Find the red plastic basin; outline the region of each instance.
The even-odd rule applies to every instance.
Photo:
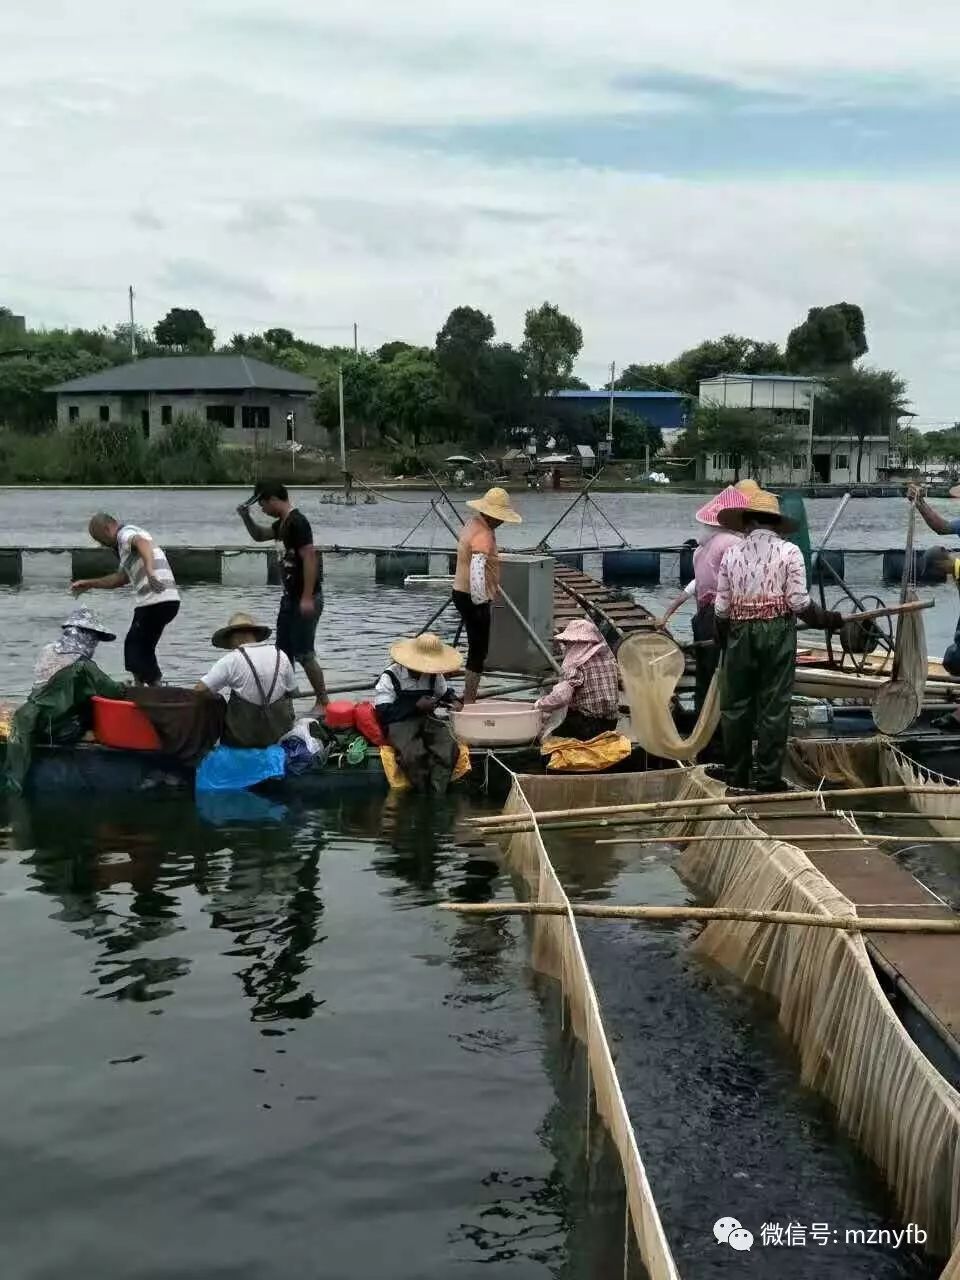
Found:
[[[108,747],[133,750],[160,751],[161,743],[153,726],[145,714],[136,704],[123,700],[115,700],[93,695],[93,732],[97,741]]]

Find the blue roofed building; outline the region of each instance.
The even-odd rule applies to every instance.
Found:
[[[633,414],[661,431],[681,429],[685,424],[690,410],[691,398],[680,391],[615,390],[613,394],[614,412],[621,414]],[[537,406],[541,413],[554,419],[563,427],[571,428],[575,422],[593,418],[597,413],[608,411],[611,395],[610,390],[564,390],[551,393],[539,399]]]

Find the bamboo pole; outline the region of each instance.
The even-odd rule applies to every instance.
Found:
[[[509,813],[466,820],[470,826],[493,828],[525,822],[529,823],[573,818],[584,821],[597,817],[641,812],[664,811],[722,805],[726,806],[817,799],[827,796],[831,798],[918,794],[950,794],[960,797],[960,786],[895,784],[883,786],[832,789],[828,791],[817,790],[732,794],[722,793],[717,796],[707,796],[673,800],[540,811],[531,814]]]
[[[681,843],[686,844],[716,842],[720,841],[737,843],[775,841],[796,845],[801,842],[832,842],[845,843],[858,841],[871,845],[883,843],[902,843],[912,841],[925,844],[934,843],[958,844],[960,836],[871,835],[855,832],[838,833],[785,833],[778,835],[763,833],[758,835],[738,834],[655,836],[620,837],[609,839],[597,839],[594,843],[599,845],[622,844],[646,844]]]
[[[525,916],[565,916],[568,911],[577,916],[601,919],[634,920],[659,922],[702,921],[721,920],[827,928],[849,932],[948,933],[960,933],[960,917],[954,916],[935,919],[856,917],[729,907],[662,906],[594,904],[515,902],[473,903],[443,902],[438,905],[440,909],[470,916],[520,915]]]
[[[838,819],[842,817],[931,822],[935,820],[960,822],[960,814],[928,814],[917,811],[834,810],[826,809],[801,813],[779,813],[735,812],[716,814],[680,813],[661,815],[643,815],[632,818],[564,821],[539,823],[540,831],[582,831],[600,828],[618,829],[651,825],[720,823],[749,821],[784,820],[801,816],[806,820]],[[519,821],[516,825],[499,827],[478,833],[496,836],[503,836],[528,832],[533,829],[530,822]],[[471,830],[470,835],[479,834]]]

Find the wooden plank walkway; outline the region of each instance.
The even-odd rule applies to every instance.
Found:
[[[555,569],[554,590],[554,620],[558,630],[571,621],[587,616],[599,626],[608,626],[620,640],[635,631],[652,627],[654,620],[653,614],[635,601],[623,598],[619,593],[583,573],[558,564]]]
[[[871,843],[869,835],[864,835],[863,843],[845,842],[830,849],[815,841],[794,840],[792,834],[810,830],[811,822],[804,816],[819,809],[815,800],[789,802],[790,814],[783,813],[784,805],[777,804],[777,816],[763,817],[762,830],[802,849],[813,863],[857,908],[858,913],[866,916],[920,918],[951,918],[956,914],[894,859]],[[960,1035],[960,935],[921,935],[876,933],[869,936],[867,946],[888,972],[892,971],[913,1004],[938,1026],[944,1039],[956,1049]],[[816,819],[815,830],[825,835],[851,832],[853,824],[839,816],[834,819]],[[920,843],[923,837],[904,837],[904,844]]]

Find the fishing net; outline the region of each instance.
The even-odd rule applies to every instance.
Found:
[[[509,866],[522,880],[531,901],[560,904],[567,909],[564,915],[534,917],[532,924],[532,960],[534,967],[556,979],[569,1006],[573,1031],[585,1045],[597,1111],[606,1124],[619,1155],[624,1174],[629,1222],[649,1280],[679,1280],[626,1108],[574,917],[569,911],[569,902],[546,851],[536,822],[532,831],[511,837],[505,853]],[[504,812],[531,815],[532,811],[519,779],[515,778]],[[556,779],[550,795],[564,795],[569,779]],[[625,1274],[627,1243],[625,1239]]]
[[[824,782],[851,787],[863,786],[952,787],[954,792],[908,792],[902,798],[941,835],[957,835],[960,828],[960,786],[952,779],[918,764],[890,743],[878,738],[844,741],[816,741],[790,740],[789,755],[791,770],[796,778],[805,785],[819,787]]]
[[[706,748],[715,733],[720,717],[719,675],[714,675],[695,727],[688,738],[683,738],[678,731],[671,711],[677,685],[684,671],[685,661],[683,653],[673,640],[661,632],[650,631],[631,634],[620,645],[617,656],[622,682],[630,710],[633,736],[647,752],[661,759],[684,761],[692,761]]]
[[[778,1001],[780,1021],[798,1050],[803,1081],[829,1098],[844,1126],[880,1169],[895,1192],[903,1220],[921,1225],[929,1234],[930,1251],[952,1255],[942,1280],[960,1278],[960,1098],[908,1036],[878,983],[862,936],[829,929],[786,928],[747,922],[714,921],[701,932],[695,948]],[[601,804],[716,797],[718,806],[701,809],[696,824],[682,819],[664,822],[665,839],[694,832],[717,838],[688,848],[678,867],[685,880],[716,905],[847,915],[856,909],[799,849],[762,833],[750,820],[730,821],[721,786],[696,768],[607,778],[524,779],[511,796],[511,810],[590,807]],[[537,920],[535,960],[564,981],[577,1027],[584,1028],[603,1079],[601,1088],[627,1175],[634,1183],[631,1214],[649,1254],[662,1235],[609,1057],[596,1000],[572,915]],[[510,850],[536,900],[566,902],[538,831],[512,838]],[[728,819],[711,823],[710,817],[722,814]]]

